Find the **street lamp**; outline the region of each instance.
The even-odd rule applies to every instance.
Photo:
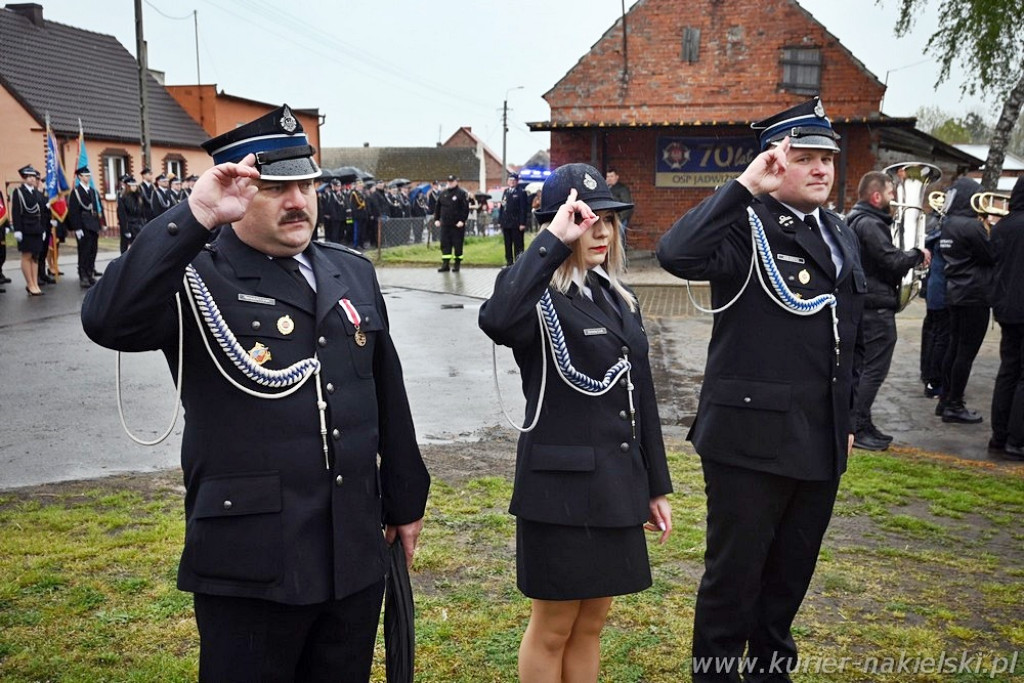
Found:
[[[509,93],[515,90],[524,89],[524,86],[518,86],[507,89],[503,104],[503,128],[502,151],[502,183],[507,183],[508,174],[506,157],[507,139],[508,125],[507,127],[508,97]]]

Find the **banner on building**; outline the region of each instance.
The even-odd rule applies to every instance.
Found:
[[[702,187],[715,188],[738,176],[760,152],[757,141],[753,136],[721,137],[682,137],[660,136],[657,140],[655,186],[661,187],[698,188]]]

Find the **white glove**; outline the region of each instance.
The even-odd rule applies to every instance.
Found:
[[[21,242],[23,238],[23,233],[20,231],[14,231],[14,235],[15,239],[17,242]]]
[[[125,238],[127,239],[131,239],[132,237],[131,233],[125,233]]]
[[[84,231],[82,230],[76,230],[75,233],[76,238],[80,240],[84,237]]]
[[[55,219],[51,219],[50,222],[51,227],[57,227],[58,225],[58,221]]]

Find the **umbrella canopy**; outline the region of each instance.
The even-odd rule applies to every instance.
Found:
[[[490,201],[492,198],[489,193],[481,192],[475,192],[474,195],[477,201]]]
[[[415,610],[411,585],[407,567],[404,548],[400,537],[396,537],[389,549],[388,558],[389,567],[386,583],[384,602],[384,634],[386,657],[386,683],[412,683],[414,670],[415,638]]]
[[[344,183],[350,183],[363,176],[365,172],[356,167],[348,166],[344,166],[334,169],[329,169],[324,172],[324,178],[337,179]]]
[[[396,178],[391,181],[394,185],[399,187],[408,185],[412,184],[410,180],[405,178]]]

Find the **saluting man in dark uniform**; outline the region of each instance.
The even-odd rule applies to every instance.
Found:
[[[448,188],[439,194],[433,214],[435,226],[440,228],[440,239],[442,255],[442,265],[437,272],[459,272],[462,258],[466,222],[469,215],[469,201],[467,193],[458,185],[459,179],[454,175],[448,175]]]
[[[695,681],[741,681],[736,669],[744,653],[764,668],[745,675],[744,681],[787,681],[798,656],[790,628],[811,579],[852,441],[851,409],[854,353],[866,287],[856,236],[836,214],[823,208],[832,190],[838,139],[817,97],[756,124],[762,152],[741,174],[676,222],[660,242],[656,255],[664,268],[682,278],[710,281],[715,318],[697,416],[688,436],[701,458],[707,493],[707,541],[705,567],[696,602],[692,663]],[[731,674],[714,673],[728,663],[733,666]]]
[[[96,192],[89,185],[91,173],[88,167],[84,166],[76,169],[77,183],[71,192],[68,203],[68,220],[71,230],[75,233],[78,244],[78,269],[81,288],[88,288],[95,284],[98,274],[95,267],[98,245],[98,239],[101,228],[96,206],[97,202]]]
[[[386,307],[371,263],[347,247],[310,241],[316,221],[315,179],[321,174],[299,121],[286,106],[203,144],[216,164],[199,178],[189,199],[148,224],[128,251],[110,265],[103,280],[87,294],[81,314],[86,333],[99,344],[124,351],[163,350],[173,373],[182,359],[182,402],[187,411],[182,446],[186,521],[185,544],[178,571],[178,588],[193,593],[200,643],[200,681],[368,681],[384,585],[386,543],[400,536],[410,563],[420,530],[430,480],[418,449],[398,355],[390,335]],[[179,345],[176,294],[184,311],[184,341]],[[207,245],[209,231],[222,224],[217,240]]]
[[[519,186],[519,175],[511,172],[508,177],[508,186],[503,192],[499,217],[499,223],[503,232],[506,265],[510,266],[524,252],[524,235],[529,219],[530,203],[524,188]]]

